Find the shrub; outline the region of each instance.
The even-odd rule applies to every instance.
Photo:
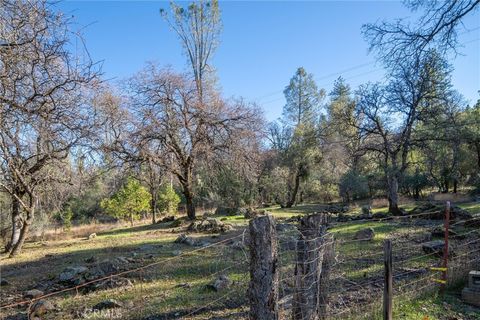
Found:
[[[158,204],[160,210],[165,214],[172,215],[176,213],[177,211],[178,204],[180,203],[180,198],[172,186],[168,185],[162,189],[159,195]]]
[[[363,176],[357,172],[352,170],[346,173],[341,177],[339,185],[339,191],[340,195],[344,200],[345,202],[349,202],[352,200],[363,198],[368,196],[368,186],[367,179]]]
[[[134,219],[139,219],[142,212],[149,211],[151,197],[147,189],[140,184],[136,179],[129,178],[124,186],[121,187],[113,196],[108,199],[102,199],[101,206],[105,211],[106,213],[117,218],[129,220],[132,226]]]

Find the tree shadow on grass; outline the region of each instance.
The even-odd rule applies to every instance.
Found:
[[[125,234],[132,233],[147,231],[163,230],[167,229],[172,228],[171,223],[172,222],[165,222],[163,223],[149,224],[131,227],[127,227],[121,228],[105,231],[100,232],[96,235],[101,236],[113,236]]]
[[[87,263],[85,259],[95,257],[97,261],[123,256],[132,257],[131,253],[136,253],[134,263],[128,264],[119,271],[131,270],[151,264],[156,265],[145,269],[141,274],[137,270],[121,276],[142,281],[152,281],[165,280],[174,284],[189,281],[212,281],[209,276],[222,270],[236,259],[240,261],[244,257],[240,251],[234,251],[228,246],[223,243],[219,245],[208,248],[195,247],[174,243],[170,240],[160,240],[146,244],[129,244],[104,248],[97,248],[77,250],[73,252],[65,253],[49,254],[34,261],[14,263],[2,268],[2,278],[6,278],[12,285],[2,288],[2,296],[15,295],[23,291],[34,288],[39,288],[46,283],[56,284],[46,289],[42,288],[44,293],[55,292],[63,288],[55,285],[59,285],[58,276],[66,267],[83,265],[89,267],[94,267],[96,262]],[[243,273],[248,271],[248,266],[234,266],[233,270],[239,270]],[[199,239],[207,239],[213,243],[211,235],[201,235]],[[172,251],[180,250],[186,254],[177,257]],[[65,294],[59,296],[68,297],[77,292],[73,290]],[[230,260],[229,256],[232,252],[236,252],[237,258]],[[17,298],[10,303],[20,300]],[[21,310],[27,309],[25,305]],[[142,247],[146,247],[145,251]]]

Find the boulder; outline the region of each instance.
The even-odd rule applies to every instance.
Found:
[[[375,212],[372,216],[373,219],[385,219],[389,217],[388,213],[380,212],[376,213]]]
[[[211,286],[215,291],[221,291],[228,288],[232,283],[232,282],[226,275],[222,275],[216,279]]]
[[[105,275],[112,274],[118,272],[120,268],[119,268],[118,264],[111,260],[106,259],[97,264],[98,269]]]
[[[182,224],[182,220],[178,219],[175,220],[171,222],[170,221],[169,227],[172,228],[180,227]]]
[[[95,233],[93,233],[88,236],[88,240],[91,240],[97,237],[97,234]]]
[[[372,216],[372,211],[371,206],[367,205],[369,206],[363,206],[361,209],[361,215],[366,217],[371,218]]]
[[[343,213],[339,213],[337,218],[337,222],[346,222],[351,220],[351,217],[348,216]]]
[[[232,226],[228,224],[224,223],[217,219],[213,218],[207,218],[199,221],[195,221],[190,224],[187,229],[192,232],[200,232],[219,233],[223,233],[228,231],[232,229]]]
[[[167,217],[164,217],[160,220],[156,223],[160,223],[173,222],[175,220],[175,216],[165,216]]]
[[[5,279],[1,279],[0,282],[0,286],[7,286],[11,284]]]
[[[184,244],[191,246],[195,246],[197,243],[195,239],[186,235],[187,234],[182,234],[173,242],[177,243]]]
[[[44,315],[51,311],[55,310],[55,308],[53,304],[49,301],[45,300],[39,300],[32,304],[32,305],[29,310],[28,318],[31,320],[41,320],[43,316]]]
[[[155,246],[154,246],[150,244],[143,244],[145,245],[141,245],[139,248],[140,251],[151,251],[155,250]]]
[[[361,240],[370,241],[374,239],[375,233],[373,229],[374,228],[369,227],[369,228],[362,229],[357,231],[354,236],[354,239],[357,240]]]
[[[99,260],[98,259],[96,256],[92,256],[84,260],[87,263],[95,263]]]
[[[173,256],[178,256],[182,254],[182,251],[180,250],[176,250],[172,251],[172,253]]]
[[[444,245],[445,244],[443,240],[434,240],[432,241],[426,242],[422,244],[422,250],[427,254],[435,253],[439,255],[443,255]],[[449,245],[449,253],[451,253],[451,248]]]
[[[70,282],[74,281],[77,277],[87,272],[88,270],[89,269],[83,266],[76,266],[74,267],[68,267],[62,271],[62,272],[59,276],[59,280],[62,282]]]
[[[430,202],[416,207],[409,212],[410,215],[417,215],[418,218],[438,220],[443,220],[445,217],[445,204],[435,204]],[[467,211],[457,206],[453,206],[450,210],[450,217],[452,220],[459,219],[466,220],[472,218],[472,215]]]
[[[91,292],[92,291],[104,290],[117,288],[126,287],[132,287],[133,285],[131,281],[129,279],[121,277],[116,276],[106,280],[93,283],[87,287],[87,291]]]
[[[244,213],[244,218],[247,219],[252,219],[260,215],[266,214],[264,213],[267,211],[263,210],[257,210],[250,208],[248,208]]]
[[[123,306],[123,304],[118,301],[114,299],[108,299],[103,301],[102,301],[94,306],[93,307],[92,309],[95,310],[101,310],[117,308],[122,308]]]
[[[275,226],[277,232],[282,232],[290,230],[295,228],[292,224],[284,223],[277,223]]]
[[[431,232],[432,237],[444,237],[445,233],[445,228],[443,227],[435,227]],[[451,236],[456,236],[458,239],[458,233],[450,228],[449,229],[448,233],[450,237]]]
[[[232,216],[241,214],[240,210],[239,208],[231,207],[218,207],[215,211],[215,215],[228,216]]]
[[[33,289],[25,292],[23,296],[27,299],[34,299],[44,295],[44,292],[41,291],[37,289]]]

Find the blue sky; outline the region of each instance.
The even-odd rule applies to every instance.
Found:
[[[362,24],[383,19],[395,19],[412,15],[398,1],[312,1],[308,2],[290,1],[226,1],[220,3],[222,12],[223,28],[220,45],[213,60],[224,96],[242,96],[251,101],[257,102],[265,111],[267,119],[272,120],[280,116],[285,102],[282,92],[297,68],[301,65],[309,72],[314,74],[319,86],[329,91],[335,79],[341,74],[354,89],[361,83],[381,80],[383,76],[381,65],[375,63],[373,55],[368,55],[368,47],[360,31]],[[88,49],[94,60],[103,60],[104,76],[114,82],[130,76],[141,69],[147,61],[155,61],[162,65],[170,65],[180,71],[186,71],[185,59],[177,39],[160,16],[159,8],[168,8],[168,1],[65,1],[58,5],[59,9],[73,15],[80,26],[86,26],[84,33]],[[465,19],[466,30],[461,31],[460,42],[465,43],[458,56],[451,60],[455,69],[453,76],[453,85],[471,102],[477,101],[480,87],[480,12]]]

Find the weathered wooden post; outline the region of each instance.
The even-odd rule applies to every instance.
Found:
[[[321,277],[326,230],[327,216],[324,214],[314,214],[303,217],[300,221],[299,231],[300,235],[297,245],[297,259],[295,269],[295,285],[293,297],[292,316],[293,320],[315,320],[320,319],[321,307],[320,308],[321,300]]]
[[[384,285],[383,308],[383,320],[392,320],[393,292],[393,277],[392,254],[392,247],[391,240],[387,239],[384,243],[384,262],[385,278]]]
[[[329,285],[331,269],[335,258],[335,247],[334,238],[333,234],[327,234],[325,237],[325,250],[321,269],[320,280],[320,287],[319,308],[320,306],[319,318],[323,320],[327,318],[328,294],[329,296],[330,284]]]
[[[255,218],[251,220],[249,225],[250,233],[250,277],[249,294],[250,308],[249,319],[254,320],[260,319],[271,320],[275,320],[279,319],[278,311],[279,275],[277,268],[278,264],[278,255],[275,222],[272,216],[267,215]]]

